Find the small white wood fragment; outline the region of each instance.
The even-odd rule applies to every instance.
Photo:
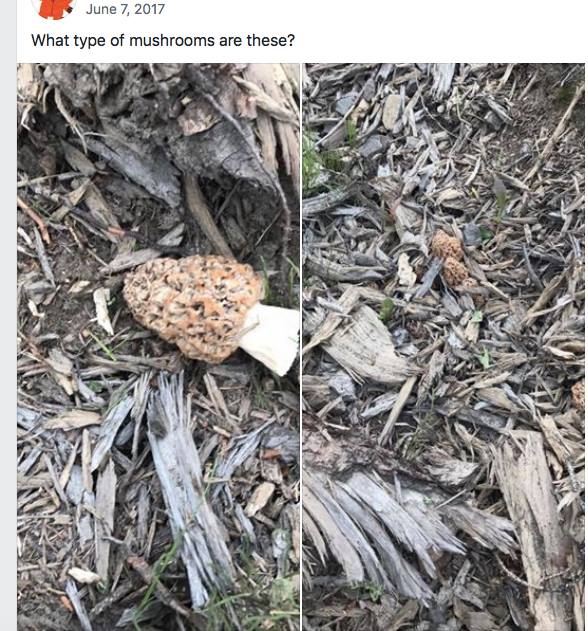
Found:
[[[248,517],[252,517],[258,512],[264,508],[272,496],[275,489],[275,484],[268,482],[264,482],[256,488],[249,501],[245,509],[245,515]]]
[[[46,429],[56,429],[67,430],[76,429],[90,425],[95,425],[101,423],[101,415],[95,412],[82,410],[73,409],[62,413],[57,416],[56,417],[45,422],[44,427]]]
[[[80,293],[90,285],[90,281],[85,280],[82,280],[75,282],[70,288],[68,293],[74,294],[78,294]]]
[[[410,264],[408,256],[406,253],[401,253],[398,259],[398,275],[399,283],[405,286],[410,287],[414,286],[417,277]]]
[[[109,317],[108,308],[108,301],[110,298],[110,290],[106,288],[99,288],[94,291],[93,296],[95,305],[98,324],[110,335],[114,335],[113,328]]]
[[[93,584],[98,582],[102,579],[97,573],[77,567],[72,567],[67,573],[77,582],[81,584]]]

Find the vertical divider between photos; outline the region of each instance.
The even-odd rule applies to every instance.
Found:
[[[303,320],[303,273],[302,258],[303,238],[302,215],[302,163],[303,125],[302,121],[303,107],[303,82],[302,61],[299,65],[299,184],[298,188],[299,192],[299,267],[299,315],[300,313],[298,366],[299,378],[299,490],[299,628],[302,629],[303,600],[303,575],[302,566],[303,562],[302,555],[302,448],[303,435],[302,416],[302,352]]]

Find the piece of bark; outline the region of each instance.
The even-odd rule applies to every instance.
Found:
[[[131,269],[137,266],[159,257],[161,252],[152,248],[147,248],[145,249],[138,250],[131,252],[123,252],[116,255],[108,265],[103,268],[103,273],[106,274],[114,273]]]
[[[321,344],[330,338],[341,322],[345,320],[347,316],[356,305],[360,297],[360,290],[356,287],[351,286],[342,294],[337,303],[339,307],[339,312],[331,312],[324,320],[314,333],[310,341],[306,344],[302,350],[302,356],[312,348]]]
[[[92,138],[87,140],[88,148],[103,159],[114,169],[121,173],[159,199],[163,200],[173,209],[181,204],[181,197],[177,169],[165,157],[162,151],[156,149],[148,150],[144,147],[136,150],[123,142],[121,134],[111,126],[105,143]]]
[[[303,219],[307,219],[333,208],[347,200],[356,192],[357,188],[355,185],[352,185],[317,195],[313,197],[303,200],[302,211]]]
[[[346,577],[350,582],[363,581],[365,575],[360,557],[333,517],[332,513],[310,489],[307,481],[301,488],[304,509],[309,512],[313,519],[320,524],[320,528],[329,543],[329,547],[333,556],[342,566]]]
[[[110,299],[110,290],[104,287],[100,287],[93,292],[93,297],[96,310],[97,322],[110,336],[114,336],[114,332],[108,311],[108,303]]]
[[[297,194],[299,194],[300,184],[299,180],[300,168],[298,105],[294,97],[292,88],[299,92],[299,86],[291,84],[288,77],[288,68],[283,64],[247,64],[243,70],[244,81],[235,76],[232,78],[249,92],[257,107],[258,136],[261,147],[261,153],[267,168],[277,175],[279,168],[278,155],[281,155],[286,173],[290,176]]]
[[[511,432],[511,437],[496,453],[496,468],[498,480],[521,545],[522,559],[528,582],[531,586],[529,590],[530,609],[535,618],[535,631],[567,631],[571,628],[569,618],[570,598],[568,593],[534,588],[541,587],[548,577],[566,570],[568,545],[559,521],[556,500],[553,491],[553,485],[546,458],[542,434],[532,431],[518,430]]]
[[[358,265],[343,265],[324,258],[317,258],[307,255],[305,265],[309,275],[316,275],[323,279],[328,280],[346,282],[373,280],[381,280],[384,276],[384,268],[362,266]]]
[[[442,268],[443,262],[440,258],[435,258],[427,271],[423,276],[421,283],[415,292],[415,298],[423,298],[427,294]]]

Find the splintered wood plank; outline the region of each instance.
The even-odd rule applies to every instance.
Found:
[[[201,464],[189,425],[190,421],[190,412],[185,405],[183,389],[183,376],[167,378],[160,374],[158,392],[153,394],[147,412],[149,424],[148,435],[157,474],[160,481],[170,523],[174,537],[178,544],[181,556],[187,571],[193,608],[202,607],[213,592],[224,593],[232,587],[235,573],[230,553],[225,542],[227,537],[224,528],[213,512],[205,496]]]
[[[548,577],[563,571],[567,568],[566,553],[568,549],[566,538],[560,525],[550,472],[548,468],[542,435],[534,431],[518,430],[511,432],[511,439],[503,444],[496,454],[496,460],[498,480],[521,545],[522,559],[528,583],[532,586],[529,590],[530,609],[535,618],[535,631],[568,631],[570,627],[569,615],[571,602],[568,593],[539,589]]]

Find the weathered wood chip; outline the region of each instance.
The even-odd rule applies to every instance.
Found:
[[[396,353],[390,332],[371,308],[364,305],[354,313],[351,323],[343,329],[338,329],[323,346],[326,352],[352,375],[381,383],[394,384],[402,384],[407,377],[415,373],[416,369],[410,365],[409,361]]]
[[[329,508],[324,506],[321,501],[317,498],[306,483],[302,484],[302,495],[303,505],[305,509],[320,526],[320,528],[329,542],[329,548],[334,556],[342,566],[346,576],[349,581],[360,581],[364,580],[364,572],[360,557],[341,530],[337,525],[331,515]]]
[[[398,259],[398,280],[401,285],[404,285],[410,288],[415,284],[417,277],[410,263],[408,255],[405,253],[401,253]]]
[[[68,574],[77,582],[83,584],[91,584],[98,583],[101,579],[100,575],[94,572],[76,567],[74,567],[68,570]]]
[[[112,536],[113,532],[117,477],[114,468],[114,462],[110,459],[107,464],[98,476],[96,488],[95,511],[95,545],[96,567],[97,573],[103,581],[108,581],[111,543],[107,538]]]
[[[55,429],[68,430],[81,428],[90,425],[95,425],[101,422],[101,415],[96,412],[76,409],[64,412],[52,419],[47,420],[43,425],[45,429]]]
[[[106,457],[123,422],[133,406],[133,397],[127,395],[110,409],[106,415],[101,425],[98,440],[92,455],[91,468],[92,472],[99,468]]]
[[[385,99],[382,116],[382,122],[385,128],[389,130],[393,129],[398,117],[400,111],[402,99],[399,94],[391,94]]]
[[[275,484],[268,482],[264,482],[257,487],[249,500],[245,510],[245,515],[248,517],[253,517],[258,511],[262,510],[271,498],[275,489]]]
[[[159,257],[161,253],[157,250],[149,248],[130,252],[124,252],[116,256],[104,269],[104,273],[113,273],[127,270]]]
[[[110,298],[110,289],[101,287],[95,290],[93,294],[93,297],[95,305],[98,324],[110,335],[114,335],[112,324],[108,312],[108,302]]]

